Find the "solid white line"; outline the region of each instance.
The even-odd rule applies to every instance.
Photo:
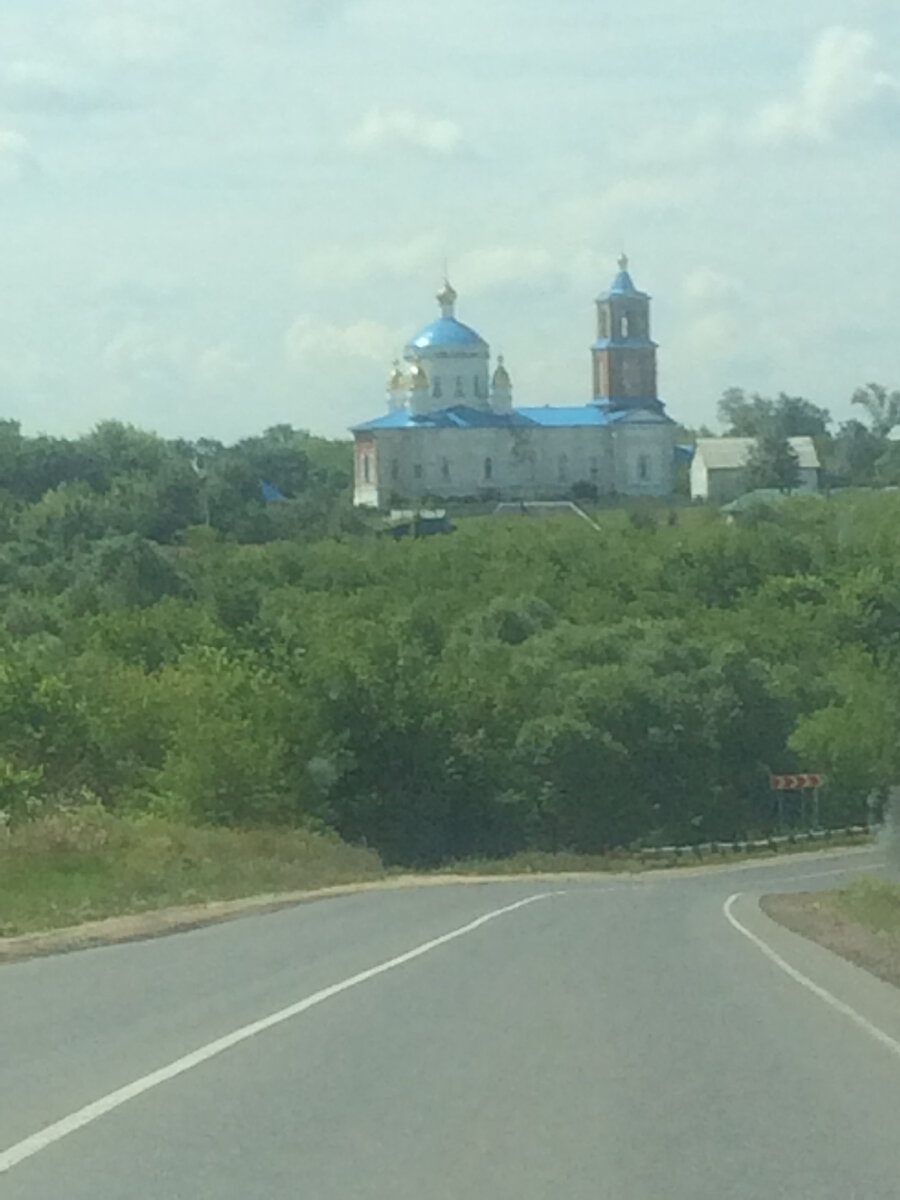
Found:
[[[851,1006],[838,998],[792,966],[761,938],[746,927],[734,916],[732,908],[742,893],[734,893],[725,903],[723,907],[724,915],[733,927],[756,946],[766,957],[783,971],[793,980],[805,988],[838,1012],[850,1019],[855,1025],[900,1058],[900,1042],[875,1025]]]
[[[332,998],[433,951],[480,928],[492,920],[563,892],[558,891],[535,895],[488,913],[465,925],[387,961],[319,991],[301,1001],[226,1035],[127,1085],[104,1096],[19,1142],[0,1154],[0,1173],[4,1173],[57,1142],[141,1095],[173,1079],[257,1035],[302,1014]]]

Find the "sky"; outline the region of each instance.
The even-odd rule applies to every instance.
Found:
[[[442,0],[4,0],[0,16],[0,417],[20,420],[25,431],[73,435],[113,418],[173,436],[231,441],[283,422],[332,437],[384,411],[386,375],[408,339],[433,317],[445,259],[459,296],[458,314],[507,359],[519,405],[588,402],[595,297],[609,285],[624,248],[637,286],[653,294],[662,399],[684,425],[715,424],[716,401],[726,387],[805,396],[847,420],[853,389],[871,380],[900,387],[900,7],[895,0],[759,0],[753,5],[730,0]]]

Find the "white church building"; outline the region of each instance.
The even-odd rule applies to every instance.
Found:
[[[439,293],[440,316],[412,338],[389,377],[386,414],[355,427],[355,505],[378,508],[433,499],[493,498],[511,500],[568,498],[575,483],[592,484],[599,495],[662,496],[672,493],[675,467],[675,426],[657,395],[656,345],[650,337],[650,297],[635,287],[624,255],[611,288],[597,300],[598,336],[593,345],[593,399],[579,406],[514,407],[512,381],[501,356],[492,375],[489,344],[476,332],[456,318],[457,294],[447,281]]]

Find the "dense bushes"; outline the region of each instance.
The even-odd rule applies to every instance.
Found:
[[[46,809],[95,797],[108,811],[231,827],[324,825],[398,863],[423,864],[527,849],[597,851],[608,845],[716,838],[770,829],[776,814],[767,780],[769,770],[824,769],[832,780],[822,806],[835,823],[864,818],[868,793],[895,781],[900,693],[900,495],[849,492],[827,502],[797,498],[763,518],[726,527],[711,510],[684,510],[676,526],[650,509],[638,526],[613,509],[599,516],[600,532],[580,520],[467,519],[452,537],[393,543],[348,531],[334,537],[293,536],[240,545],[254,518],[255,498],[234,513],[230,529],[131,526],[117,503],[136,504],[136,474],[158,500],[161,472],[172,471],[171,445],[106,433],[85,460],[45,445],[9,494],[0,534],[0,806],[13,826]],[[296,465],[297,435],[274,431],[242,463],[222,468],[222,483],[283,471],[272,483],[297,488],[319,473],[304,502],[311,512],[327,509],[332,466]],[[104,477],[96,458],[128,468]]]

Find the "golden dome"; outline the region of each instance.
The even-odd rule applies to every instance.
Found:
[[[399,362],[395,360],[393,368],[388,381],[388,388],[392,391],[405,390],[407,385],[405,377]]]
[[[428,378],[424,368],[417,362],[412,365],[410,376],[410,385],[413,390],[427,390],[429,386]]]

